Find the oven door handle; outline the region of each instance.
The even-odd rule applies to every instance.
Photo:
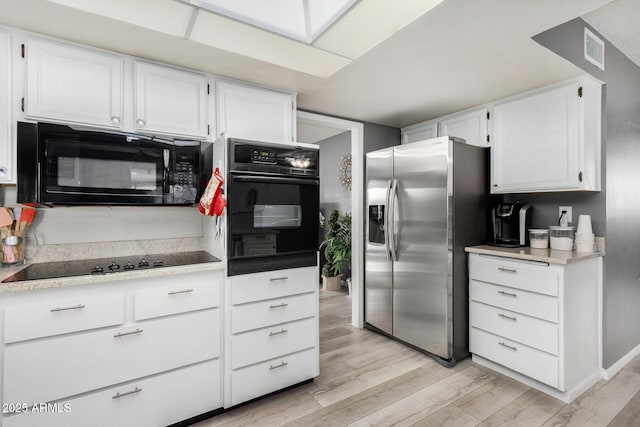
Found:
[[[319,185],[319,180],[315,179],[294,178],[284,177],[257,176],[256,176],[253,175],[249,176],[232,176],[232,180],[240,182],[262,182],[285,183],[293,184],[314,185]]]

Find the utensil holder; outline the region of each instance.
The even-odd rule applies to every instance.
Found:
[[[3,233],[2,238],[2,258],[0,264],[4,267],[19,265],[25,264],[26,260],[25,255],[26,251],[25,245],[24,230],[18,231],[11,230],[7,233]]]

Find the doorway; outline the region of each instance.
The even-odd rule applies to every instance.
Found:
[[[326,198],[325,210],[330,208],[332,203],[346,206],[349,201],[352,218],[352,259],[351,276],[352,282],[351,297],[351,321],[352,325],[359,328],[363,328],[364,316],[363,291],[363,252],[362,243],[364,238],[363,215],[363,198],[364,148],[363,131],[364,127],[362,123],[326,116],[320,114],[298,111],[297,116],[297,132],[299,142],[312,143],[329,143],[346,144],[342,149],[331,150],[331,156],[335,155],[334,151],[342,154],[338,163],[335,167],[336,173],[340,174],[341,163],[339,163],[346,154],[350,154],[351,160],[351,186],[350,197],[343,195],[335,202]],[[342,181],[338,179],[335,184],[338,189],[337,184],[342,185]],[[331,185],[327,185],[327,191],[331,191]]]

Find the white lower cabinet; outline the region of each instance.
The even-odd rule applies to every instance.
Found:
[[[212,328],[219,316],[216,310],[208,310],[141,324],[26,344],[19,344],[6,348],[4,352],[4,399],[11,402],[48,402],[94,389],[161,372],[219,356],[219,333]],[[43,363],[43,355],[47,355],[47,363]]]
[[[231,394],[230,399],[233,405],[267,394],[312,378],[318,375],[317,367],[318,361],[317,347],[298,353],[283,356],[255,365],[232,371],[230,386]]]
[[[319,351],[318,294],[317,266],[290,269],[229,277],[225,282],[226,313],[225,334],[225,407],[230,407],[315,377],[319,374]]]
[[[47,410],[40,412],[29,409],[24,414],[9,405],[10,413],[2,416],[2,426],[157,426],[171,424],[220,408],[222,404],[222,270],[195,272],[151,278],[142,278],[0,296],[0,309],[4,312],[0,319],[5,336],[2,351],[2,401],[6,404],[44,404]]]
[[[570,402],[600,379],[600,303],[602,268],[602,258],[593,258],[566,264],[553,264],[510,259],[473,253],[469,255],[470,335],[470,351],[473,355],[473,360],[507,374],[566,402]]]
[[[189,418],[196,414],[205,413],[218,405],[221,400],[220,391],[220,360],[212,360],[176,371],[124,384],[84,396],[59,402],[55,407],[56,412],[29,412],[8,417],[4,420],[3,427],[57,427],[80,426],[109,427],[118,426],[155,427],[169,425]]]

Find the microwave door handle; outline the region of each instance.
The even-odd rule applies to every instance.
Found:
[[[170,151],[169,149],[163,149],[163,161],[164,165],[163,178],[163,193],[168,194],[170,191],[170,185],[169,181],[170,173],[169,169]]]

